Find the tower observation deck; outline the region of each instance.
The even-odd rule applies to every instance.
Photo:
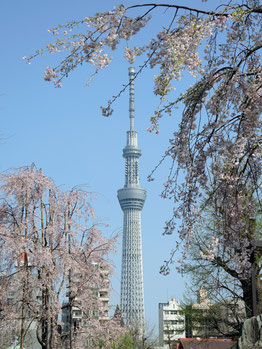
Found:
[[[141,332],[144,331],[145,322],[144,307],[143,273],[142,256],[141,219],[141,213],[146,197],[146,190],[141,188],[139,182],[139,158],[141,155],[141,151],[138,146],[137,139],[137,133],[134,129],[134,79],[135,71],[133,67],[129,67],[129,73],[130,85],[129,106],[130,128],[127,132],[127,142],[122,154],[125,159],[125,183],[124,188],[118,190],[118,199],[124,216],[123,223],[122,260],[121,283],[120,308],[125,324],[137,327]]]

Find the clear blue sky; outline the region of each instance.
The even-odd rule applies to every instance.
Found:
[[[116,268],[116,273],[112,280],[113,289],[111,303],[115,305],[119,302],[121,262],[121,247],[122,213],[116,196],[117,190],[124,185],[124,160],[122,156],[122,150],[125,145],[128,126],[128,93],[123,94],[114,106],[115,113],[109,118],[102,118],[99,105],[106,105],[107,100],[119,91],[128,78],[128,64],[122,57],[124,53],[118,52],[111,66],[102,72],[89,87],[84,87],[89,71],[88,67],[83,67],[72,74],[63,84],[63,89],[55,89],[52,84],[43,81],[43,73],[46,66],[59,59],[59,56],[55,57],[46,56],[27,65],[22,59],[53,40],[47,29],[71,20],[81,19],[97,12],[108,10],[119,3],[115,0],[100,0],[96,1],[80,0],[71,1],[67,0],[7,0],[0,3],[1,49],[1,80],[0,84],[1,138],[1,152],[0,171],[35,163],[38,168],[42,168],[44,173],[54,179],[57,185],[67,188],[82,184],[87,185],[87,190],[98,193],[98,198],[94,204],[97,220],[110,224],[105,233],[120,232],[119,251],[113,258]],[[135,81],[135,128],[138,132],[138,142],[143,154],[140,160],[140,170],[141,186],[147,188],[147,198],[142,214],[144,282],[146,317],[148,323],[158,326],[158,303],[166,301],[172,297],[182,299],[184,291],[184,279],[173,270],[170,276],[161,276],[158,271],[162,263],[169,255],[170,249],[175,246],[176,236],[162,236],[164,221],[172,214],[172,202],[160,198],[163,183],[166,179],[169,163],[162,166],[153,182],[147,183],[146,178],[163,154],[168,145],[168,141],[176,127],[181,111],[177,110],[171,117],[166,117],[161,123],[159,135],[150,134],[146,130],[150,125],[149,118],[157,101],[152,93],[153,75],[150,71]],[[160,11],[159,15],[150,30],[166,25],[164,11]],[[210,8],[214,7],[214,1],[203,4],[198,0],[194,5]],[[183,90],[183,80],[178,86],[178,94]],[[127,6],[136,2],[132,1],[121,1]],[[191,1],[180,1],[181,4],[189,5]],[[150,31],[144,33],[145,40]]]

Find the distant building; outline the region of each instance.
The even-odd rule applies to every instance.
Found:
[[[159,303],[159,345],[161,348],[168,349],[174,346],[175,348],[175,343],[181,338],[185,338],[208,337],[210,333],[210,324],[208,316],[208,312],[211,306],[206,289],[202,287],[199,291],[198,298],[198,303],[192,304],[188,306],[183,305],[173,297],[168,303]]]
[[[75,302],[76,304],[72,306],[72,326],[75,331],[81,327],[87,327],[87,318],[94,318],[103,321],[109,320],[109,294],[108,290],[103,289],[97,291],[97,297],[98,301],[103,303],[103,310],[93,309],[91,314],[87,314],[82,310],[80,305],[77,305],[77,298]],[[69,332],[70,314],[70,308],[68,302],[63,302],[62,309],[62,321],[64,325],[63,328],[63,332]]]
[[[94,299],[93,308],[87,310],[83,305],[80,297],[74,297],[73,304],[70,308],[69,302],[63,302],[62,307],[62,324],[63,322],[62,336],[64,339],[67,348],[70,330],[70,323],[71,321],[72,337],[78,331],[83,332],[88,326],[88,322],[92,319],[96,319],[101,322],[109,320],[109,284],[108,271],[102,268],[97,265],[99,272],[107,282],[103,282],[103,286],[90,285]],[[74,277],[74,280],[82,279],[80,275]],[[69,291],[67,295],[69,296]]]
[[[199,337],[206,338],[210,336],[210,331],[212,330],[211,325],[209,319],[209,311],[211,306],[207,291],[204,287],[201,287],[198,294],[198,303],[193,304],[185,307],[184,311],[185,313],[185,329],[187,338],[194,338]]]
[[[183,311],[179,301],[173,298],[167,303],[159,303],[159,346],[164,348],[168,348],[177,341],[181,338],[185,337],[185,315]]]
[[[238,338],[241,333],[243,323],[246,318],[245,304],[243,300],[238,298],[233,299],[228,299],[211,305],[209,312],[210,325],[211,329],[212,336],[221,337],[234,338]]]
[[[226,299],[223,301],[215,303],[211,303],[208,297],[207,290],[202,286],[199,291],[198,299],[198,303],[190,305],[185,307],[186,327],[186,338],[207,338],[211,337],[218,338],[234,338],[239,336],[242,324],[246,316],[245,311],[245,306],[243,301],[237,298],[233,299]]]
[[[227,299],[222,302],[211,303],[206,289],[201,287],[198,294],[198,302],[190,305],[182,305],[174,297],[167,303],[159,303],[159,348],[165,349],[176,348],[176,343],[180,343],[179,348],[194,348],[205,348],[204,345],[208,345],[207,348],[223,348],[222,342],[228,339],[228,343],[239,336],[242,324],[246,316],[245,311],[245,305],[243,301],[239,299]],[[236,348],[232,343],[226,344],[225,348]]]

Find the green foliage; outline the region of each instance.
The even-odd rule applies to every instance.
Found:
[[[134,341],[131,335],[127,333],[120,339],[120,340],[118,344],[115,348],[116,349],[136,349],[136,347],[134,343]]]

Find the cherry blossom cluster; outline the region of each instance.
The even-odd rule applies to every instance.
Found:
[[[200,251],[200,255],[203,259],[207,260],[212,261],[215,259],[215,255],[216,255],[218,251],[219,239],[217,237],[213,236],[211,238],[210,244],[209,242],[208,248],[204,251],[206,252]]]
[[[61,62],[56,68],[47,67],[44,78],[47,82],[58,76],[58,80],[54,82],[56,86],[62,82],[60,81],[78,66],[84,63],[88,63],[95,67],[97,72],[101,69],[107,67],[112,59],[105,50],[115,50],[121,40],[128,40],[139,32],[149,21],[150,17],[142,17],[132,18],[125,15],[126,9],[122,5],[109,12],[98,14],[93,17],[87,17],[83,20],[77,22],[73,21],[63,26],[60,25],[56,28],[49,29],[49,32],[56,36],[63,35],[63,39],[59,39],[54,43],[47,44],[45,49],[40,49],[33,55],[29,57],[24,57],[28,63],[34,58],[47,52],[51,54],[69,51],[70,52]],[[77,32],[80,24],[86,28],[83,33]],[[139,49],[135,49],[135,54],[140,54]]]

